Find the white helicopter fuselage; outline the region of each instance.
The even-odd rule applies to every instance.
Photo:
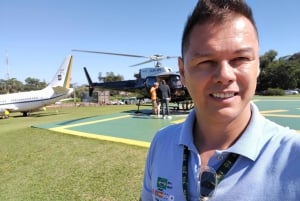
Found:
[[[154,76],[158,74],[172,72],[172,69],[168,67],[162,67],[156,68],[158,67],[154,67],[150,68],[144,68],[140,69],[140,78],[145,79],[150,76]]]

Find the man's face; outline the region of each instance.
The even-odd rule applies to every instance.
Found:
[[[217,24],[208,23],[201,25],[196,25],[191,33],[188,47],[184,54],[184,62],[179,58],[179,69],[183,83],[188,89],[190,94],[193,99],[196,111],[202,117],[210,117],[222,120],[227,118],[235,118],[240,116],[248,108],[250,100],[255,92],[256,85],[256,81],[259,71],[258,39],[254,28],[250,21],[243,17],[239,16],[231,18],[232,20]]]

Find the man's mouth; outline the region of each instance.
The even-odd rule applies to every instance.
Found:
[[[211,96],[215,98],[221,99],[225,99],[233,97],[239,93],[235,92],[226,92],[224,93],[212,93]]]

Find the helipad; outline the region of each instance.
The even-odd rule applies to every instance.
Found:
[[[187,113],[177,113],[172,115],[172,119],[162,119],[146,114],[122,113],[93,117],[62,122],[57,122],[49,124],[34,126],[35,127],[43,128],[63,133],[97,139],[123,143],[146,147],[148,147],[157,130],[171,124],[179,123],[185,120]],[[278,100],[262,99],[260,100],[254,100],[255,103],[259,108],[262,114],[273,121],[285,126],[295,129],[300,133],[300,100],[295,99],[293,100]]]

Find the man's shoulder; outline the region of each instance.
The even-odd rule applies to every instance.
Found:
[[[180,142],[181,124],[174,124],[176,125],[171,125],[164,128],[158,131],[154,137],[151,143],[150,149],[149,151],[152,158],[154,161],[154,157],[157,160],[167,160],[165,159],[170,157],[169,156],[174,154],[178,152],[180,152]]]
[[[300,133],[296,133],[298,132],[295,130],[293,130],[287,127],[280,127],[276,133],[273,137],[273,140],[276,140],[280,142],[280,144],[291,144],[293,146],[297,146],[299,150],[299,154],[300,152]]]
[[[153,142],[158,141],[160,142],[165,141],[178,141],[180,133],[182,127],[182,123],[178,123],[180,124],[176,124],[170,125],[159,130],[154,137],[154,138]]]
[[[157,134],[164,135],[171,135],[175,133],[179,133],[183,123],[179,123],[177,124],[173,124],[165,127],[159,130]]]
[[[264,132],[264,136],[266,136],[266,140],[270,143],[268,143],[270,149],[276,149],[282,151],[286,150],[287,152],[295,154],[296,153],[300,155],[300,133],[297,133],[297,131],[284,126],[278,124],[269,120],[266,120]],[[270,140],[267,140],[268,139],[268,135]]]

